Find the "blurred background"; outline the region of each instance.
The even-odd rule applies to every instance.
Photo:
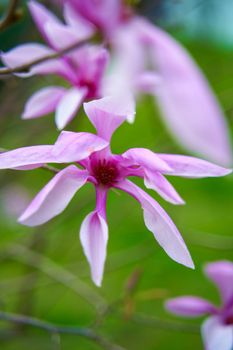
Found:
[[[43,169],[24,172],[10,171],[0,171],[0,310],[31,316],[56,324],[91,327],[114,342],[129,350],[168,350],[203,349],[198,327],[200,320],[179,320],[164,311],[163,304],[165,298],[188,294],[198,295],[209,298],[218,303],[219,298],[214,287],[203,275],[202,268],[206,262],[233,258],[233,177],[197,180],[171,178],[172,182],[186,202],[186,206],[176,207],[158,199],[177,225],[189,248],[197,269],[192,271],[170,260],[155,241],[152,235],[144,226],[141,209],[137,203],[125,194],[110,192],[107,211],[109,226],[109,241],[105,275],[101,289],[96,288],[90,280],[89,269],[79,242],[79,228],[84,217],[94,208],[95,201],[93,188],[86,186],[75,197],[65,212],[47,224],[37,228],[28,228],[17,224],[17,217],[33,197],[48,181],[53,175]],[[138,3],[138,11],[168,31],[186,46],[206,75],[219,99],[232,130],[233,120],[233,2],[229,0],[160,0],[143,0]],[[59,133],[55,129],[53,116],[22,122],[20,115],[27,98],[40,87],[55,83],[53,76],[24,79],[10,77],[0,81],[0,147],[8,149],[29,145],[54,143]],[[170,136],[162,123],[151,97],[144,96],[138,104],[135,125],[124,124],[115,134],[113,140],[113,151],[120,153],[131,147],[147,147],[157,152],[185,153]],[[40,330],[32,327],[0,320],[0,349],[5,350],[32,350],[63,349],[97,350],[103,347],[84,337]],[[20,1],[20,19],[14,24],[0,32],[0,49],[5,51],[21,43],[41,40],[26,8],[26,1]],[[70,125],[71,130],[95,131],[82,112]],[[8,0],[0,0],[0,15],[5,13]],[[49,7],[55,10],[54,2],[42,1]]]

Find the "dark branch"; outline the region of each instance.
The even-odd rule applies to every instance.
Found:
[[[19,17],[17,14],[17,8],[18,0],[12,0],[10,1],[9,2],[9,6],[5,15],[3,18],[0,22],[0,31],[5,29],[7,27],[12,23],[16,21]]]
[[[31,67],[44,62],[51,59],[55,59],[60,57],[71,51],[80,47],[90,41],[90,38],[88,38],[71,45],[57,52],[51,53],[53,54],[46,55],[33,61],[14,68],[1,68],[0,71],[0,75],[5,75],[17,73],[23,73],[28,72]]]
[[[69,334],[81,336],[89,339],[95,342],[103,348],[107,350],[124,350],[123,348],[117,345],[111,343],[103,337],[95,332],[91,328],[87,328],[70,326],[65,326],[53,324],[39,319],[30,317],[28,316],[0,311],[0,320],[7,321],[18,324],[22,324],[42,329],[52,334]]]
[[[199,333],[199,326],[197,325],[181,322],[161,319],[154,316],[151,316],[140,313],[134,313],[130,319],[134,322],[145,326],[153,327],[157,329],[182,332],[193,333]]]

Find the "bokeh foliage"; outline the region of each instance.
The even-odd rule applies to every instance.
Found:
[[[81,248],[78,235],[81,221],[94,207],[94,192],[91,186],[87,186],[77,194],[65,212],[47,224],[35,229],[26,228],[17,224],[16,219],[5,212],[4,196],[0,196],[1,203],[0,224],[0,309],[15,312],[29,314],[55,323],[84,326],[90,326],[95,318],[95,310],[77,294],[69,288],[51,279],[42,272],[19,261],[23,259],[5,255],[11,245],[20,244],[38,252],[70,271],[111,303],[124,296],[124,302],[117,306],[100,324],[99,329],[111,339],[128,349],[141,350],[169,349],[178,350],[202,348],[200,335],[187,332],[174,331],[154,326],[146,326],[136,322],[136,314],[141,313],[163,319],[176,320],[163,310],[163,301],[168,297],[184,294],[195,294],[208,297],[218,302],[218,297],[213,285],[204,278],[202,268],[205,262],[221,259],[232,259],[233,243],[233,215],[233,176],[227,178],[195,180],[173,178],[172,182],[186,202],[186,206],[176,207],[168,204],[151,192],[172,217],[183,235],[190,250],[197,269],[192,271],[171,261],[159,247],[151,234],[144,226],[141,209],[137,203],[125,194],[114,191],[110,192],[107,211],[109,226],[109,241],[105,275],[102,288],[98,289],[91,283],[88,267]],[[38,77],[25,80],[14,78],[7,79],[0,83],[0,129],[1,139],[0,146],[9,149],[27,145],[53,143],[58,135],[52,116],[30,121],[20,121],[20,115],[25,101],[38,87],[54,83],[54,77]],[[147,147],[157,152],[186,153],[174,141],[167,131],[151,98],[143,97],[138,104],[136,121],[134,125],[124,124],[114,135],[112,149],[118,154],[130,147]],[[184,42],[206,74],[214,89],[222,105],[231,127],[233,119],[233,52],[221,50],[202,42],[189,42]],[[56,343],[46,332],[29,328],[25,329],[0,322],[0,346],[2,350],[49,349],[56,349]],[[49,172],[40,169],[26,172],[10,171],[1,171],[0,176],[1,188],[18,185],[25,189],[32,198],[52,176]],[[1,48],[5,50],[22,42],[39,39],[29,18],[25,16],[22,20],[0,36]],[[61,335],[61,349],[95,350],[100,348],[88,340],[75,336]],[[82,112],[69,126],[69,130],[95,131]],[[135,271],[140,271],[137,285],[132,294],[126,292],[126,282]],[[5,329],[17,331],[14,336],[6,337]],[[193,324],[194,320],[185,322]]]

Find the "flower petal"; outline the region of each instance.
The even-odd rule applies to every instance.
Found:
[[[211,317],[206,320],[202,326],[202,335],[206,349],[207,350],[232,350],[233,342],[233,326],[231,325],[225,325],[220,322],[219,318],[215,317]]]
[[[184,265],[191,268],[195,268],[193,262],[189,252],[179,232],[174,224],[170,218],[166,213],[155,200],[137,186],[131,182],[127,180],[128,181],[123,181],[114,186],[128,193],[136,199],[141,205],[144,212],[144,219],[146,227],[153,233],[155,238],[168,255],[175,261]]]
[[[71,67],[67,64],[67,62],[60,58],[58,59],[50,59],[43,62],[34,66],[30,69],[31,74],[39,74],[41,75],[54,74],[58,75],[68,80],[68,81],[72,80],[75,74]]]
[[[224,176],[229,174],[233,171],[231,169],[227,169],[206,161],[198,158],[180,155],[166,154],[158,154],[159,158],[166,162],[172,170],[170,172],[166,172],[166,174],[178,176],[196,178],[209,177],[213,177]]]
[[[87,171],[79,170],[76,166],[72,165],[62,170],[56,175],[53,178],[37,195],[33,200],[26,210],[19,219],[19,222],[27,226],[35,226],[40,225],[48,221],[62,212],[67,206],[73,197],[76,192],[86,183],[88,176]]]
[[[84,18],[79,15],[77,11],[75,11],[73,7],[69,4],[71,3],[65,3],[64,6],[64,14],[65,22],[72,27],[81,32],[86,31],[90,31],[90,33],[94,33],[95,29],[95,27],[88,21]]]
[[[89,102],[84,104],[84,109],[88,117],[96,129],[99,136],[105,138],[106,140],[110,140],[112,135],[117,128],[122,124],[129,114],[133,114],[132,108],[131,101],[128,101],[122,104],[117,98],[111,97],[106,97],[101,99]]]
[[[22,170],[39,167],[45,163],[66,163],[78,161],[85,159],[92,153],[106,148],[109,144],[107,141],[100,138],[93,134],[87,133],[62,132],[59,136],[55,144],[56,145],[49,145],[25,147],[6,152],[0,154],[0,169],[9,169],[22,168]]]
[[[44,29],[47,36],[48,37],[52,47],[57,50],[62,50],[69,47],[70,46],[77,44],[81,41],[89,38],[93,34],[88,30],[84,30],[81,32],[78,31],[74,28],[63,24],[59,24],[48,22],[45,25]]]
[[[28,5],[30,12],[37,27],[44,39],[51,45],[51,42],[45,31],[45,24],[48,22],[56,24],[58,24],[62,22],[51,12],[41,4],[33,0],[34,1],[29,1]]]
[[[43,57],[51,54],[55,52],[42,44],[32,43],[28,43],[26,44],[20,45],[5,53],[1,53],[1,59],[4,64],[5,65],[10,68],[15,68],[19,66],[28,64],[38,59],[43,58]],[[28,76],[32,75],[32,72],[27,72],[25,73],[18,73],[23,76]]]
[[[159,86],[156,96],[159,104],[163,112],[163,116],[170,130],[176,137],[179,142],[189,149],[208,158],[213,161],[225,165],[229,165],[232,161],[232,155],[229,143],[228,132],[227,127],[223,113],[207,81],[198,67],[184,48],[167,33],[145,21],[141,20],[138,25],[151,50],[151,59],[154,63],[154,67],[161,77],[162,82]]]
[[[210,303],[206,300],[195,296],[183,296],[185,297],[180,297],[172,299],[167,300],[165,304],[166,309],[172,313],[176,315],[178,315],[190,317],[195,317],[202,316],[206,314],[214,313],[216,310],[215,306]]]
[[[62,131],[55,144],[53,147],[53,156],[61,162],[77,162],[86,158],[94,152],[101,150],[107,147],[109,144],[107,141],[93,134],[84,132],[78,133],[72,132]]]
[[[88,90],[88,98],[92,99],[102,95],[101,89],[102,87],[102,82],[106,67],[109,60],[109,55],[108,51],[104,48],[98,45],[92,45],[88,44],[68,54],[70,59],[71,58],[74,66],[78,68],[78,76],[76,73],[76,81],[78,78],[78,83],[82,86],[87,86]]]
[[[59,104],[58,102],[55,118],[56,124],[59,130],[63,129],[74,117],[82,103],[85,98],[87,91],[85,88],[80,89],[74,88],[70,88],[63,96],[60,100]]]
[[[117,0],[108,0],[100,1],[96,2],[92,0],[71,0],[69,1],[80,15],[92,23],[98,28],[102,30],[107,37],[109,37],[117,27],[121,14],[121,1]]]
[[[137,82],[137,88],[141,91],[145,93],[149,93],[152,94],[156,93],[158,87],[161,83],[161,79],[159,75],[153,71],[145,71],[139,75]]]
[[[39,167],[45,163],[47,163],[55,161],[55,157],[52,155],[53,147],[52,145],[46,145],[42,146],[37,146],[25,147],[6,152],[0,154],[0,169],[12,169],[27,166],[23,169],[31,169]]]
[[[94,282],[97,286],[101,286],[103,275],[105,260],[106,260],[108,235],[108,227],[106,222],[102,216],[98,212],[94,211],[88,215],[84,220],[81,226],[80,233],[80,237],[84,252],[90,265],[92,278]]]
[[[33,94],[27,102],[22,116],[23,119],[27,119],[36,118],[50,113],[54,111],[58,103],[65,93],[66,89],[65,89],[61,87],[52,86],[41,89],[34,94]]]
[[[185,203],[175,189],[171,184],[164,176],[157,172],[153,172],[145,170],[144,183],[147,188],[155,190],[159,195],[167,201],[173,204],[179,204],[177,205],[183,204]]]
[[[135,165],[139,165],[148,170],[155,172],[161,171],[165,172],[169,172],[171,169],[167,162],[155,153],[147,149],[143,148],[132,148],[128,150],[127,150],[122,156],[132,161]]]
[[[229,261],[219,261],[211,263],[210,263],[205,266],[205,272],[208,277],[217,285],[221,293],[224,304],[226,305],[230,302],[232,302],[233,304],[233,263]]]

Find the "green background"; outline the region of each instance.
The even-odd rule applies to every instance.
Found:
[[[203,275],[202,268],[206,262],[223,259],[232,259],[233,247],[233,217],[232,213],[233,177],[199,180],[171,178],[171,181],[186,202],[185,206],[171,206],[150,191],[167,211],[177,225],[187,244],[196,266],[194,272],[170,260],[154,240],[153,236],[144,226],[141,209],[138,203],[122,192],[111,192],[108,199],[107,214],[109,226],[109,240],[106,267],[102,288],[96,288],[90,280],[89,269],[79,242],[79,230],[82,220],[95,206],[94,189],[89,185],[80,190],[64,212],[47,224],[37,228],[27,228],[17,224],[16,219],[6,211],[4,189],[19,186],[32,198],[48,181],[52,175],[44,170],[39,169],[31,171],[1,171],[0,176],[1,189],[0,202],[0,309],[4,311],[26,314],[58,324],[84,326],[92,326],[96,319],[96,309],[83,299],[73,286],[81,279],[94,293],[99,295],[109,304],[114,304],[110,311],[102,320],[97,319],[97,331],[116,343],[130,350],[168,350],[203,349],[199,332],[193,332],[193,325],[199,325],[201,320],[178,320],[164,311],[163,304],[167,297],[190,294],[206,297],[218,303],[219,299],[216,289]],[[8,149],[35,144],[54,143],[59,133],[55,128],[53,115],[30,121],[22,121],[20,117],[24,104],[29,96],[40,87],[56,83],[54,77],[33,77],[23,80],[16,78],[5,79],[0,85],[0,146]],[[138,103],[136,122],[132,125],[125,123],[113,136],[112,148],[115,153],[120,153],[131,147],[146,147],[156,152],[186,153],[174,141],[166,130],[152,98],[144,96]],[[172,34],[179,37],[194,57],[207,76],[222,105],[231,127],[233,115],[233,52],[229,49],[220,48],[206,41],[187,39],[181,29],[173,30]],[[62,335],[59,343],[58,337],[30,327],[21,327],[0,321],[0,348],[4,350],[25,350],[70,349],[93,350],[102,348],[89,340],[78,336]],[[21,21],[4,32],[0,36],[1,49],[5,50],[17,44],[38,39],[38,35],[25,10],[25,15]],[[95,132],[82,111],[69,126],[69,130]],[[51,269],[58,279],[62,276],[60,269],[65,269],[74,275],[65,285],[47,276],[43,271]],[[41,255],[32,258],[20,250],[19,245],[35,251]],[[136,281],[134,289],[128,289],[129,279]],[[26,262],[34,264],[40,268],[35,268]]]

